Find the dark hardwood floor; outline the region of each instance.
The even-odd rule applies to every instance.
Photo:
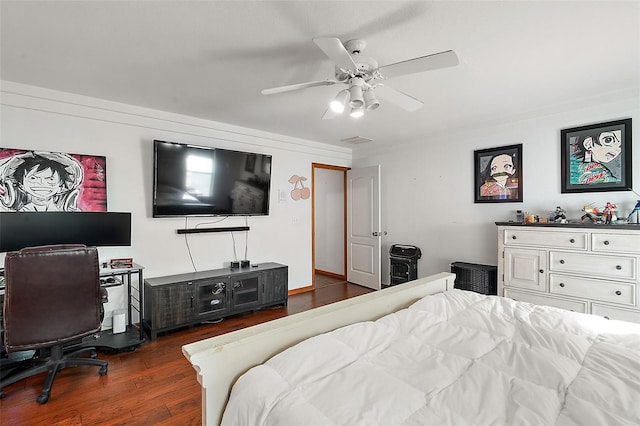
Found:
[[[228,318],[218,324],[207,324],[159,336],[155,342],[147,341],[133,352],[117,353],[98,352],[98,358],[109,361],[109,373],[105,376],[98,376],[98,368],[85,366],[63,369],[54,382],[49,402],[41,406],[36,401],[44,381],[44,373],[5,387],[6,397],[0,400],[0,425],[136,425],[201,425],[201,394],[194,370],[181,352],[181,347],[186,344],[366,293],[372,290],[334,279],[331,283],[324,282],[314,290],[289,296],[288,306],[264,310],[249,314]]]

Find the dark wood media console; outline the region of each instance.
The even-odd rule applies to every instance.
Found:
[[[144,283],[144,311],[142,325],[153,341],[159,333],[226,317],[232,315],[249,312],[275,305],[286,305],[288,294],[288,267],[277,263],[265,263],[255,266],[236,269],[227,268],[146,279]]]

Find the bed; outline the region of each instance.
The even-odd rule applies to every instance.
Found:
[[[474,424],[640,424],[640,325],[622,322],[453,289],[453,274],[443,273],[184,346],[183,351],[195,368],[203,390],[203,424],[258,425],[423,424],[459,425]]]

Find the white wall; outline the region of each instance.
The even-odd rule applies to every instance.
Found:
[[[640,117],[639,97],[637,91],[634,96],[604,103],[594,102],[591,107],[579,108],[573,105],[566,106],[563,112],[540,114],[536,117],[517,121],[505,119],[502,124],[437,135],[425,135],[424,139],[400,146],[389,141],[389,148],[375,151],[364,144],[354,150],[354,168],[381,163],[382,220],[383,228],[388,234],[383,240],[382,282],[389,282],[388,248],[391,244],[400,243],[412,244],[421,248],[423,256],[418,265],[418,272],[420,277],[448,269],[452,260],[497,265],[497,232],[494,222],[515,220],[516,209],[520,209],[546,217],[558,205],[567,210],[569,218],[580,218],[582,205],[593,203],[601,208],[608,201],[618,204],[618,210],[626,216],[640,196],[628,191],[567,194],[560,194],[560,129],[631,117],[633,118],[633,138],[636,142],[633,151],[633,189],[640,193]],[[510,145],[523,143],[523,184],[524,202],[518,203],[474,204],[473,195],[474,182],[473,171],[474,150]]]
[[[567,210],[571,218],[578,218],[583,204],[615,202],[623,213],[629,211],[637,197],[631,192],[560,194],[560,129],[628,117],[634,119],[633,138],[639,140],[640,107],[637,93],[632,97],[594,102],[588,107],[565,106],[561,112],[540,112],[536,117],[525,119],[506,118],[491,126],[469,128],[443,135],[425,135],[424,139],[401,145],[388,141],[378,151],[371,145],[363,144],[354,151],[354,167],[381,164],[383,229],[389,232],[383,239],[382,282],[389,283],[388,247],[395,243],[414,244],[422,248],[423,256],[419,263],[419,276],[448,269],[450,261],[461,261],[497,264],[495,221],[514,220],[517,208],[544,215],[559,205]],[[289,289],[311,285],[311,200],[293,201],[288,195],[293,186],[287,181],[292,174],[311,176],[311,162],[351,166],[350,150],[229,125],[1,81],[0,146],[107,156],[108,210],[133,212],[132,246],[127,248],[104,248],[100,250],[102,258],[129,256],[146,267],[145,276],[149,277],[193,271],[184,236],[176,235],[176,229],[185,227],[185,219],[151,219],[152,153],[153,138],[273,154],[273,173],[270,217],[249,217],[249,258],[253,262],[274,261],[290,265]],[[473,150],[523,143],[523,203],[473,204]],[[221,267],[233,258],[233,241],[229,233],[191,235],[187,237],[196,268],[202,270]],[[634,189],[640,193],[640,148],[633,153]],[[235,233],[238,258],[244,255],[244,233]],[[232,218],[219,225],[244,226],[244,218]],[[189,219],[187,226],[207,222],[207,218]],[[284,201],[279,202],[281,191]]]
[[[294,201],[288,195],[293,187],[287,180],[294,174],[311,177],[311,162],[350,167],[351,149],[344,148],[153,110],[3,81],[1,81],[0,146],[5,147],[107,156],[107,203],[108,211],[132,212],[132,247],[99,248],[101,261],[116,257],[133,257],[135,262],[144,266],[145,278],[193,271],[190,253],[197,270],[213,269],[225,266],[234,258],[234,245],[231,232],[178,235],[175,230],[215,221],[220,218],[151,218],[153,140],[158,139],[269,154],[273,155],[269,216],[247,218],[250,231],[233,233],[238,260],[244,258],[245,238],[249,238],[247,258],[253,263],[273,261],[289,265],[289,289],[309,286],[312,282],[311,236],[311,199]],[[213,226],[244,226],[246,218],[229,218]],[[281,191],[287,196],[279,200]]]
[[[315,243],[315,269],[321,271],[344,275],[344,211],[345,207],[344,200],[344,172],[340,170],[327,169],[316,167],[314,173]]]

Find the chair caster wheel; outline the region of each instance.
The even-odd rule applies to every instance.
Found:
[[[0,399],[4,398],[6,395],[7,394],[3,391],[0,391]]]
[[[41,393],[37,399],[37,402],[40,404],[44,404],[48,402],[49,396],[49,394]]]
[[[108,373],[108,369],[107,366],[103,366],[105,367],[101,367],[99,371],[99,375],[102,376],[106,375]]]

